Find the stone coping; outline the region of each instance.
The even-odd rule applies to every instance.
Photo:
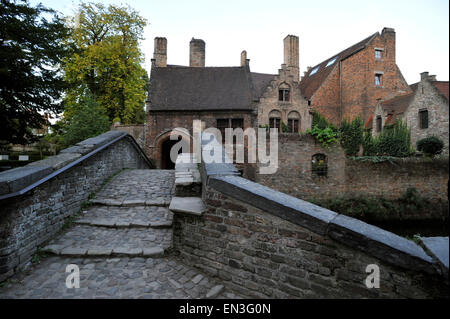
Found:
[[[264,211],[320,234],[328,236],[338,242],[365,252],[391,264],[404,268],[435,274],[439,273],[433,263],[433,258],[426,253],[420,246],[407,239],[382,229],[353,218],[337,213],[270,188],[235,175],[229,164],[215,164],[214,169],[207,169],[209,164],[203,164],[204,170],[203,181],[208,186],[226,195],[258,208]]]
[[[132,136],[122,131],[109,131],[95,137],[84,140],[71,147],[61,150],[59,154],[42,160],[33,162],[25,166],[8,170],[0,173],[0,199],[7,198],[22,194],[33,188],[33,185],[38,186],[40,181],[44,182],[71,167],[95,154],[110,145],[124,138],[128,138],[150,167],[152,167],[151,163],[140,148]]]

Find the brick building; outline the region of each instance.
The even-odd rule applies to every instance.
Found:
[[[412,92],[396,64],[396,35],[393,28],[384,28],[381,33],[377,32],[348,48],[311,68],[306,71],[300,82],[300,88],[310,105],[330,121],[337,125],[345,118],[350,119],[359,114],[366,121],[372,114],[378,99],[389,99],[401,94]]]
[[[366,124],[366,128],[371,128],[373,136],[377,136],[382,129],[386,126],[393,125],[397,119],[404,121],[410,130],[411,134],[411,144],[415,147],[418,140],[431,136],[437,136],[445,143],[444,153],[448,154],[449,146],[449,81],[436,81],[436,76],[423,71],[420,82],[410,85],[411,93],[402,95],[386,100],[380,100],[377,104],[373,116],[371,116]]]
[[[225,128],[256,128],[260,125],[268,125],[281,129],[283,123],[290,132],[300,132],[310,127],[311,119],[310,108],[299,87],[299,56],[298,37],[289,35],[284,39],[284,63],[276,75],[251,72],[245,50],[241,54],[239,67],[205,67],[205,41],[193,38],[190,43],[190,66],[167,65],[167,40],[163,38],[156,38],[150,78],[149,93],[147,103],[146,137],[145,150],[148,156],[154,160],[158,168],[173,168],[173,163],[170,159],[170,149],[177,141],[170,141],[170,134],[174,128],[185,128],[192,134],[193,120],[202,120],[206,127],[217,127],[223,132]],[[182,138],[189,139],[189,135]]]

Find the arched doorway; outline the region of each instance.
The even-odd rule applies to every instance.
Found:
[[[160,164],[161,169],[175,169],[175,162],[172,161],[170,155],[171,150],[173,146],[181,141],[181,144],[177,146],[178,150],[178,154],[181,154],[183,150],[185,150],[192,151],[187,147],[188,145],[188,141],[187,141],[180,136],[179,136],[177,140],[172,140],[169,138],[165,139],[161,144],[160,152],[161,156],[161,166]]]
[[[180,137],[179,136],[179,140],[175,140],[167,139],[162,143],[161,148],[161,169],[174,169],[175,167],[175,163],[171,160],[170,156],[170,152],[173,146],[182,138]],[[178,152],[178,154],[181,153],[181,148]]]

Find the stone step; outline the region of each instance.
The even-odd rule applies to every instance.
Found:
[[[96,206],[91,206],[86,210],[82,211],[74,223],[102,227],[112,227],[116,228],[123,227],[142,227],[146,228],[151,227],[172,227],[173,213],[166,207],[151,206],[135,207]]]
[[[95,256],[110,256],[114,255],[137,256],[149,256],[153,254],[159,255],[172,247],[172,229],[162,228],[153,228],[149,229],[137,228],[116,228],[94,227],[86,225],[76,225],[57,238],[50,241],[43,249],[54,254],[72,256],[82,256],[86,255]],[[161,253],[160,249],[164,250]]]
[[[169,206],[169,210],[175,213],[182,213],[200,216],[207,210],[201,198],[199,197],[173,197]]]
[[[170,197],[159,198],[151,199],[126,199],[124,200],[112,198],[108,198],[102,197],[104,198],[96,198],[89,201],[91,204],[98,205],[109,206],[128,207],[151,206],[168,206],[170,203]]]
[[[116,247],[115,248],[95,247],[64,247],[64,245],[47,245],[41,251],[61,256],[68,257],[115,257],[119,256],[130,257],[153,257],[151,258],[163,257],[167,250],[159,246],[140,248]]]

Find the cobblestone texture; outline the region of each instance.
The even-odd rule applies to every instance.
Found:
[[[17,274],[0,289],[0,299],[21,298],[144,298],[149,299],[172,298],[241,298],[228,290],[217,290],[222,284],[191,267],[187,266],[174,256],[162,254],[163,250],[172,246],[172,223],[173,215],[161,201],[169,202],[174,193],[174,171],[154,170],[126,170],[114,178],[98,193],[95,200],[113,200],[124,203],[135,201],[135,205],[155,200],[156,206],[145,206],[123,207],[94,205],[83,211],[74,222],[74,226],[58,237],[50,241],[46,247],[47,256],[24,272]],[[78,265],[80,272],[80,288],[66,288],[66,278],[71,274],[65,270],[69,264]],[[148,256],[164,256],[161,258],[149,258]]]
[[[146,258],[65,258],[53,256],[46,258],[40,263],[25,273],[19,274],[4,287],[0,289],[0,299],[24,298],[37,299],[50,298],[54,299],[118,298],[158,299],[169,298],[205,298],[208,293],[220,283],[202,274],[181,262],[175,257],[168,257],[160,259]],[[78,265],[80,272],[80,288],[66,288],[66,279],[69,274],[65,272],[68,264]],[[224,289],[216,298],[240,298],[242,297]],[[199,281],[195,280],[199,275],[203,278]]]

